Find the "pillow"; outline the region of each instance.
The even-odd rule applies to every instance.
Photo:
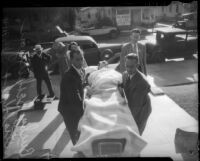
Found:
[[[91,86],[95,89],[97,90],[99,89],[103,90],[101,89],[105,89],[116,88],[120,82],[121,84],[122,82],[122,77],[121,73],[118,72],[113,69],[103,68],[102,69],[92,72],[88,78],[88,81]]]

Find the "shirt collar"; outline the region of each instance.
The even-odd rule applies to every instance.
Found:
[[[131,80],[133,76],[134,77],[136,73],[130,75],[129,73],[128,75],[130,78]]]
[[[134,48],[136,45],[136,48],[138,43],[136,42],[135,44],[131,43],[132,47]]]
[[[73,68],[77,71],[77,73],[81,75],[82,69],[81,67],[80,69],[76,68],[72,63]]]
[[[76,68],[72,63],[73,68],[79,73],[81,70],[81,69]]]

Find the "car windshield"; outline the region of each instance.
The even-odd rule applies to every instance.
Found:
[[[80,45],[83,50],[94,48],[96,48],[95,44],[89,43],[91,44],[82,44]]]
[[[79,45],[81,49],[85,50],[93,48],[98,48],[95,46],[97,45],[93,43],[88,41],[89,42],[85,42],[77,41],[77,42]],[[64,44],[69,45],[69,42],[65,42]]]

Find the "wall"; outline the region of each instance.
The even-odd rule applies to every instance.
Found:
[[[87,9],[80,12],[81,21],[85,21],[89,23],[87,24],[95,24],[97,21],[97,15],[98,13],[101,18],[106,17],[108,17],[112,19],[112,7],[87,7]],[[88,15],[88,14],[90,14],[89,18]]]

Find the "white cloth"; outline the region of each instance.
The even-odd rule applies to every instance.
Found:
[[[146,145],[146,141],[143,140],[139,134],[138,128],[132,116],[127,104],[123,106],[124,98],[120,94],[117,88],[118,83],[122,83],[122,75],[116,71],[111,69],[103,68],[101,70],[97,70],[92,72],[88,78],[89,83],[95,90],[95,92],[90,99],[85,99],[86,108],[83,116],[79,122],[79,126],[78,127],[81,132],[80,138],[75,146],[73,146],[71,150],[76,151],[82,151],[88,158],[93,156],[92,146],[92,142],[97,139],[109,139],[107,138],[117,139],[126,138],[126,143],[124,151],[121,156],[138,156],[141,151]]]
[[[136,43],[131,45],[133,46],[132,47],[135,53],[137,54],[138,58],[138,62],[140,62],[139,59],[140,59],[139,54],[138,44]]]

